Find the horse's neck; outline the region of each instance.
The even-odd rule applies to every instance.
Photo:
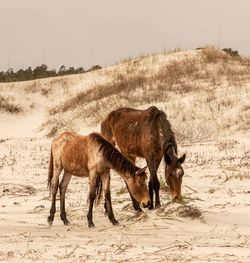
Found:
[[[177,144],[173,133],[170,137],[169,135],[164,142],[163,147],[164,149],[164,145],[166,147],[168,145],[173,145],[176,156],[177,154]]]
[[[127,179],[129,176],[134,175],[136,171],[138,168],[131,162],[123,156],[120,152],[116,151],[116,155],[115,153],[116,158],[110,158],[112,157],[108,155],[107,154],[106,159],[108,162],[108,167],[116,171],[123,179]]]
[[[158,130],[158,136],[159,144],[161,147],[162,149],[165,142],[168,138],[166,131],[161,127],[159,127]]]
[[[157,129],[158,135],[159,144],[163,150],[164,145],[169,144],[169,143],[173,144],[176,149],[176,143],[174,133],[171,128],[170,124],[168,123],[163,122],[159,122],[158,125]]]
[[[113,163],[110,168],[114,170],[115,170],[126,182],[128,178],[132,176],[134,176],[135,170],[136,170],[135,168],[131,166],[131,168],[127,167],[124,167],[126,168],[117,165],[113,165]]]

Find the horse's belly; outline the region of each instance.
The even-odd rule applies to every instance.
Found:
[[[83,177],[88,177],[88,171],[87,167],[86,167],[82,164],[76,163],[78,162],[73,162],[67,163],[67,161],[63,163],[64,170],[65,170],[69,173],[76,176]]]
[[[71,174],[74,175],[78,177],[88,177],[89,175],[87,171],[83,170],[78,170],[80,171],[76,171],[73,173]]]
[[[143,151],[139,148],[141,147],[133,147],[135,146],[131,147],[133,146],[129,147],[129,146],[127,147],[122,147],[120,148],[119,146],[119,148],[125,155],[137,157],[144,158],[144,156]]]

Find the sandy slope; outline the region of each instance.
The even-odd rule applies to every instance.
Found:
[[[249,131],[245,131],[243,136],[235,135],[201,143],[185,144],[179,144],[180,153],[187,152],[187,159],[184,165],[185,173],[182,190],[184,197],[185,204],[172,203],[169,194],[166,190],[161,190],[162,207],[157,210],[147,211],[143,214],[137,214],[133,211],[128,193],[122,189],[125,185],[122,179],[116,173],[112,173],[112,180],[111,187],[114,212],[120,226],[113,226],[104,215],[103,205],[94,208],[94,222],[96,227],[88,230],[86,217],[88,206],[88,178],[72,178],[66,197],[66,209],[71,225],[66,227],[62,224],[57,211],[53,226],[49,228],[47,221],[50,205],[50,200],[47,188],[47,174],[50,144],[51,140],[44,137],[44,133],[40,131],[41,124],[46,120],[47,108],[56,103],[58,99],[45,98],[36,93],[32,93],[20,104],[25,106],[26,111],[18,115],[0,114],[0,226],[0,262],[162,262],[250,262],[250,180],[249,170],[250,150]],[[99,127],[88,127],[79,122],[79,132],[88,133],[92,130],[99,130]],[[3,87],[1,93],[10,95],[10,89]],[[159,177],[163,177],[163,163],[159,170]],[[142,166],[144,161],[139,160],[138,164]],[[27,101],[33,102],[31,108]]]

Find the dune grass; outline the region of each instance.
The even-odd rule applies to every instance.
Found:
[[[125,62],[122,70],[108,72],[110,81],[103,84],[96,84],[90,89],[80,92],[75,96],[67,99],[56,106],[50,109],[50,116],[48,125],[54,122],[55,118],[62,121],[62,124],[58,123],[58,129],[54,126],[54,134],[61,130],[67,121],[64,117],[70,115],[65,113],[71,112],[71,120],[81,118],[91,124],[98,124],[112,110],[121,107],[140,107],[144,105],[161,104],[172,122],[182,140],[192,141],[206,139],[219,132],[241,129],[245,130],[249,128],[249,107],[246,98],[250,93],[247,87],[250,80],[250,64],[249,59],[229,55],[228,53],[211,47],[207,47],[196,51],[195,55],[191,55],[187,52],[178,59],[174,59],[173,54],[162,54],[165,60],[164,63],[145,57],[138,58],[136,61],[130,59]],[[151,70],[152,68],[158,66],[158,70]],[[175,55],[180,54],[176,51]]]
[[[8,97],[0,95],[0,111],[5,112],[13,114],[16,114],[22,112],[22,107],[19,105],[12,102],[10,97]]]

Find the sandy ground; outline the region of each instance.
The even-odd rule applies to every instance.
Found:
[[[88,178],[72,178],[66,196],[66,211],[71,224],[65,227],[59,217],[59,199],[57,203],[57,211],[53,226],[49,227],[47,223],[51,202],[47,185],[47,178],[51,139],[45,138],[46,131],[41,132],[40,127],[46,120],[49,107],[57,104],[62,99],[90,86],[96,79],[105,82],[107,77],[104,70],[94,75],[82,75],[83,81],[78,86],[78,79],[69,77],[24,83],[8,84],[0,86],[0,93],[15,98],[25,111],[15,115],[0,113],[0,262],[144,262],[250,262],[250,134],[248,130],[241,134],[233,134],[226,138],[217,138],[211,141],[189,145],[179,144],[180,155],[185,152],[187,157],[183,167],[185,171],[182,188],[183,203],[173,203],[164,183],[163,177],[164,165],[160,166],[158,173],[163,189],[161,189],[161,208],[138,214],[133,211],[131,202],[123,181],[118,174],[112,172],[111,189],[114,214],[120,224],[114,227],[104,214],[104,209],[102,204],[94,208],[94,218],[95,228],[89,229],[87,225],[88,195]],[[86,127],[80,122],[76,126],[81,134],[87,134],[92,131],[98,131],[99,127]],[[41,88],[51,90],[52,86],[54,93],[47,96],[40,94]],[[70,90],[65,86],[62,94],[63,85],[68,78]],[[142,167],[146,164],[138,159],[138,165]]]
[[[183,203],[172,203],[168,192],[162,188],[161,193],[162,208],[137,214],[133,211],[128,192],[124,190],[125,184],[118,174],[112,173],[111,185],[113,208],[116,217],[119,222],[119,226],[113,226],[104,215],[104,209],[102,204],[94,208],[94,222],[96,227],[91,229],[87,228],[88,190],[88,179],[72,177],[66,197],[66,209],[71,225],[64,226],[57,211],[53,226],[49,228],[47,221],[50,205],[49,193],[47,189],[47,172],[51,139],[46,139],[37,131],[38,123],[34,120],[34,115],[13,124],[13,119],[2,116],[6,125],[1,126],[0,155],[0,262],[160,262],[250,262],[250,182],[249,167],[250,153],[249,141],[246,136],[234,139],[230,138],[211,142],[179,146],[181,152],[187,152],[187,159],[184,165],[185,173],[182,190],[184,198]],[[163,176],[163,164],[159,170],[159,177]],[[42,113],[36,117],[40,120],[44,117]],[[82,132],[92,129],[85,126]],[[139,160],[138,164],[142,166],[143,162]],[[27,123],[31,123],[31,127],[27,127]],[[59,199],[56,206],[59,207]]]

